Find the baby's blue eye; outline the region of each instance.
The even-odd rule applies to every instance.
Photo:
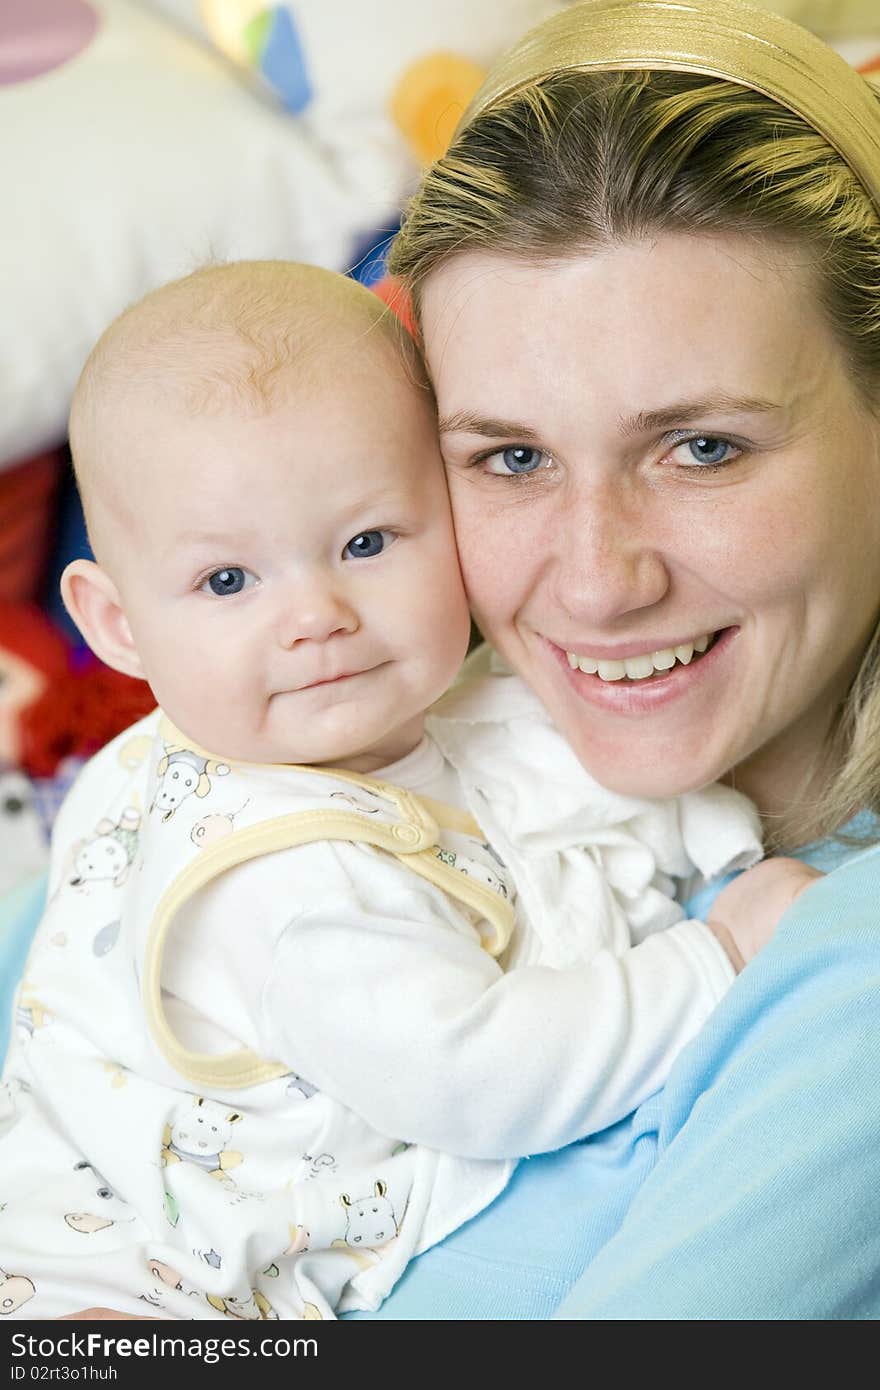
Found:
[[[200,587],[204,590],[212,593],[217,596],[225,596],[237,594],[249,586],[248,580],[253,581],[255,577],[241,567],[230,567],[218,570],[209,576]]]
[[[370,558],[380,554],[394,538],[391,532],[380,530],[373,530],[357,534],[346,544],[343,550],[343,558],[349,559]]]

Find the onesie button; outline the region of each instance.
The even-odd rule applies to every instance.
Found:
[[[406,844],[414,845],[420,842],[422,837],[421,832],[416,826],[404,823],[395,825],[393,829],[393,833],[396,838]]]

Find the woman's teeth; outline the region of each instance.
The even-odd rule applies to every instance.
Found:
[[[600,660],[566,651],[569,667],[590,674],[595,674],[602,680],[611,682],[625,679],[640,680],[652,677],[655,673],[669,671],[677,662],[688,666],[695,653],[702,654],[707,650],[714,633],[701,635],[693,641],[676,646],[619,660]]]

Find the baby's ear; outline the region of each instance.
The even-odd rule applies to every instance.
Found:
[[[116,587],[106,572],[94,561],[78,559],[67,565],[61,578],[61,593],[66,609],[92,651],[107,665],[127,675],[143,679],[144,673]]]

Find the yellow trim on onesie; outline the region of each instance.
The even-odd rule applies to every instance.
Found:
[[[484,839],[479,826],[467,813],[376,779],[344,770],[288,765],[285,770],[306,772],[345,781],[392,801],[402,816],[395,825],[380,824],[354,812],[319,810],[292,813],[262,821],[201,850],[197,858],[190,861],[162,896],[150,926],[144,960],[143,990],[147,1022],[154,1040],[168,1063],[191,1082],[227,1089],[247,1088],[289,1073],[290,1066],[265,1061],[248,1048],[217,1055],[193,1053],[184,1047],[171,1030],[161,999],[161,972],[168,935],[176,915],[193,896],[227,870],[267,854],[321,840],[336,840],[369,845],[392,854],[410,869],[486,920],[494,931],[491,939],[481,944],[495,957],[506,948],[514,927],[514,907],[497,892],[442,861],[436,853],[439,826]],[[172,729],[175,740],[207,757],[191,743]],[[163,719],[163,731],[171,727]]]

